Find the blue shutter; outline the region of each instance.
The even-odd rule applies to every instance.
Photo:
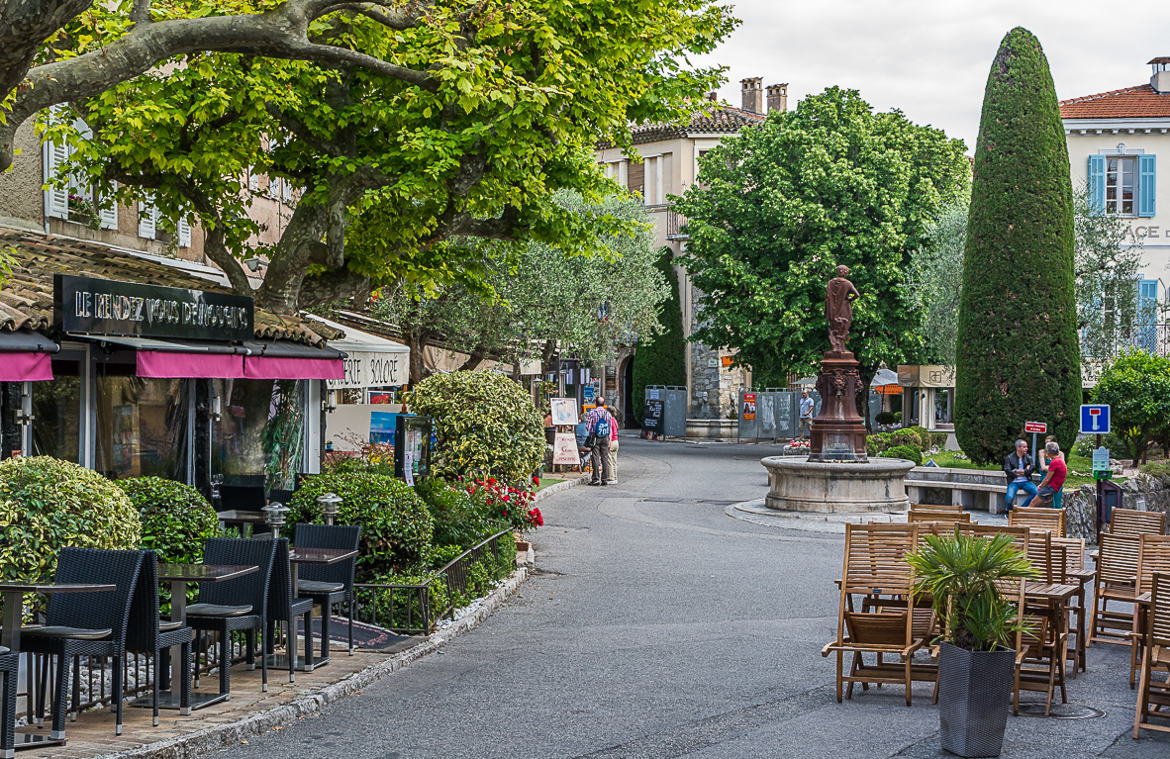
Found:
[[[1105,157],[1101,155],[1089,155],[1088,160],[1088,183],[1090,212],[1095,215],[1104,214],[1105,204]]]
[[[1139,160],[1138,217],[1154,217],[1156,206],[1156,155],[1140,155]]]
[[[1138,308],[1136,317],[1135,344],[1147,352],[1153,353],[1156,346],[1157,296],[1157,279],[1141,279],[1138,284]]]

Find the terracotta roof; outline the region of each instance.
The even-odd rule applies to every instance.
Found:
[[[1149,83],[1131,87],[1060,101],[1060,111],[1062,119],[1115,118],[1170,118],[1170,93],[1159,93],[1154,91]]]
[[[631,129],[634,144],[638,144],[687,136],[693,133],[734,133],[746,126],[763,122],[766,116],[726,105],[716,105],[695,111],[686,123],[670,124],[655,123],[636,126]]]
[[[0,331],[10,332],[25,328],[43,332],[53,328],[53,275],[59,273],[228,293],[229,289],[198,277],[184,270],[96,243],[23,231],[0,229],[0,249],[12,248],[15,259],[13,270],[0,284]],[[339,338],[344,334],[318,322],[311,328],[300,318],[279,316],[256,308],[254,316],[254,334],[261,340],[285,340],[321,347],[326,340]]]

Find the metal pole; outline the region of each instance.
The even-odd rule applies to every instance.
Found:
[[[1096,498],[1097,512],[1096,525],[1098,535],[1102,532],[1103,522],[1103,480],[1095,474],[1096,480]],[[1099,433],[1095,435],[1096,443],[1096,448],[1102,447],[1102,435]]]

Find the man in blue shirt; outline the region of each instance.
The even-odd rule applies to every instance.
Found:
[[[1020,439],[1015,442],[1015,451],[1007,456],[1004,461],[1003,470],[1009,481],[1005,497],[1005,510],[1010,513],[1016,495],[1021,490],[1025,491],[1029,496],[1025,501],[1025,505],[1038,494],[1037,487],[1031,480],[1031,476],[1034,470],[1034,461],[1028,453],[1028,445],[1024,440]]]
[[[805,388],[802,392],[802,397],[799,403],[799,418],[800,428],[799,435],[804,438],[811,438],[811,427],[813,419],[814,400],[809,395],[809,391]]]

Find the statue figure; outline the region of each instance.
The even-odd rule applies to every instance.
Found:
[[[831,349],[837,352],[847,352],[846,344],[852,320],[852,301],[861,296],[851,282],[846,278],[850,272],[848,266],[840,265],[836,269],[837,276],[829,281],[826,294],[825,313],[828,324]]]

